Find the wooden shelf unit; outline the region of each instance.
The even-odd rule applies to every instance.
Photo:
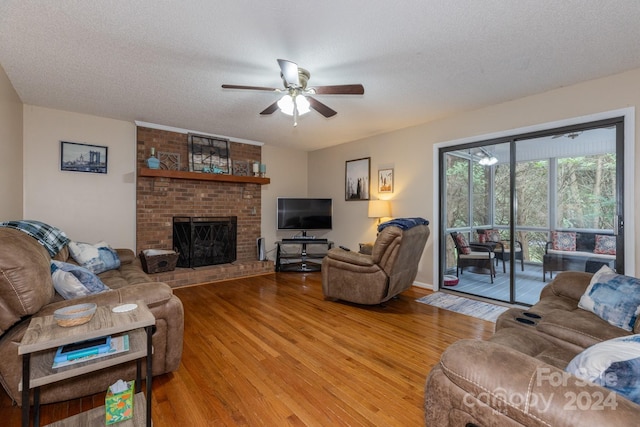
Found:
[[[270,184],[270,178],[266,178],[250,176],[241,176],[225,174],[218,174],[198,172],[181,171],[173,170],[157,169],[141,168],[139,172],[139,176],[144,177],[161,177],[175,179],[224,182],[239,183],[252,183],[261,185]]]
[[[80,413],[63,420],[48,424],[43,427],[100,427],[105,426],[105,405]],[[145,425],[145,418],[147,403],[143,392],[134,394],[134,405],[133,418],[128,420],[123,421],[112,425],[115,427],[122,427],[141,426]]]
[[[18,354],[23,356],[23,365],[22,380],[19,384],[19,389],[22,393],[22,427],[30,426],[30,391],[34,388],[34,426],[39,426],[40,396],[39,388],[44,385],[76,377],[131,361],[136,359],[136,390],[134,418],[123,422],[122,426],[151,426],[152,356],[152,332],[156,319],[143,301],[139,301],[133,311],[113,313],[112,308],[121,304],[99,306],[91,320],[87,323],[70,328],[60,327],[51,315],[38,317],[32,317],[29,325],[18,348]],[[109,335],[114,335],[128,333],[130,346],[128,351],[85,361],[59,368],[52,367],[55,352],[58,346]],[[104,425],[105,419],[104,406],[52,424],[56,426],[85,426]],[[146,358],[146,394],[141,392],[142,367],[141,360]]]

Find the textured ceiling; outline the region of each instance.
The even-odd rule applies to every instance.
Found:
[[[0,0],[0,63],[24,103],[130,121],[137,120],[305,150],[313,150],[435,120],[453,114],[640,67],[640,3],[636,0],[397,0],[252,1],[248,0],[83,0]],[[320,95],[316,97],[339,113],[328,119],[314,111],[300,118],[296,129],[291,118],[279,112],[264,117],[258,113],[277,99],[276,93],[221,89],[221,83],[282,88],[277,58],[292,60],[311,72],[309,86],[362,83],[366,94],[353,96]]]

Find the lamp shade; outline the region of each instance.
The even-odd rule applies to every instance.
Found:
[[[368,217],[375,218],[390,217],[391,215],[390,203],[386,200],[370,200],[368,206]]]

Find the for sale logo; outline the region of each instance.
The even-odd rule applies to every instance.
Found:
[[[567,411],[578,410],[595,410],[599,411],[607,409],[615,410],[617,406],[616,392],[607,392],[592,382],[582,379],[576,381],[575,377],[568,373],[545,367],[541,367],[536,370],[535,384],[539,387],[547,385],[554,389],[563,388],[570,388],[572,389],[560,392],[562,397],[563,409]],[[479,402],[492,408],[497,413],[506,413],[509,407],[534,409],[541,413],[548,412],[557,392],[533,392],[529,391],[515,392],[500,387],[493,390],[481,392],[476,395],[466,394],[463,399],[463,404],[468,407],[473,407]],[[615,385],[617,379],[613,373],[604,379],[606,385]]]
[[[587,376],[586,371],[580,371],[577,376],[579,380],[575,381],[575,377],[568,373],[563,371],[551,370],[551,368],[541,367],[536,372],[537,380],[536,385],[541,386],[547,383],[554,388],[571,386],[570,383],[575,387],[580,387],[585,389],[580,391],[570,390],[563,393],[565,399],[564,410],[596,410],[601,411],[608,408],[613,410],[617,409],[616,393],[612,391],[606,392],[599,386],[596,390],[597,385],[590,381],[586,380]],[[607,373],[603,379],[604,386],[616,386],[618,379],[615,373]]]

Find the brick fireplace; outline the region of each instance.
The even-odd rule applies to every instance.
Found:
[[[173,238],[173,217],[237,217],[236,260],[230,263],[196,268],[178,268],[174,271],[151,275],[158,280],[166,282],[173,287],[273,272],[273,262],[259,261],[256,254],[256,240],[261,234],[261,185],[253,182],[235,182],[200,180],[199,175],[186,173],[181,175],[189,175],[188,179],[163,176],[140,176],[153,147],[157,153],[170,153],[173,161],[179,157],[179,163],[174,163],[180,171],[188,171],[188,134],[144,127],[137,127],[137,166],[138,172],[136,198],[136,249],[138,253],[145,249],[174,249]],[[261,146],[232,142],[230,144],[230,158],[250,162],[261,160]]]

